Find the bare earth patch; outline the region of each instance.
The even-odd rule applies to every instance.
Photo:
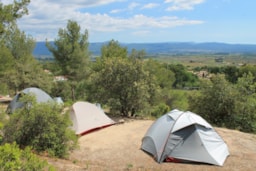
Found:
[[[254,171],[256,167],[256,135],[243,133],[238,131],[221,128],[215,128],[216,130],[225,141],[229,147],[230,155],[226,160],[223,167],[204,164],[165,163],[158,163],[149,155],[144,152],[140,149],[141,141],[147,130],[153,122],[152,120],[127,120],[122,124],[118,124],[90,133],[79,138],[79,142],[80,148],[71,153],[68,160],[48,159],[48,162],[56,167],[59,171],[82,171],[86,170],[95,171],[120,171],[124,170],[149,171],[168,171],[166,170],[179,171],[189,170],[198,171],[216,171],[220,170],[229,171]]]

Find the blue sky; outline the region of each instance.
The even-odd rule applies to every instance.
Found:
[[[29,14],[18,20],[19,28],[38,41],[52,40],[56,39],[59,28],[65,28],[69,19],[76,21],[81,26],[82,30],[88,29],[89,34],[89,42],[97,42],[108,41],[112,39],[125,43],[162,42],[219,42],[249,44],[256,44],[256,0],[153,0],[72,0],[31,0],[29,7]],[[12,0],[0,0],[3,4],[12,3]]]

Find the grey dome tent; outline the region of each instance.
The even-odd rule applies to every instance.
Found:
[[[35,95],[37,103],[48,102],[52,102],[54,101],[49,94],[48,94],[44,91],[38,88],[32,87],[31,87],[23,90],[14,96],[14,97],[10,103],[7,108],[7,113],[12,113],[17,109],[23,107],[24,105],[23,103],[19,101],[20,97],[24,94],[28,94]]]
[[[74,130],[77,135],[83,135],[97,129],[103,128],[115,124],[115,122],[107,116],[104,112],[98,105],[87,102],[79,101],[75,103],[72,106],[70,113],[70,117],[73,124],[71,128],[73,130]]]
[[[156,161],[160,163],[165,161],[194,162],[206,163],[215,165],[222,166],[226,159],[229,154],[228,148],[226,144],[223,140],[208,122],[198,115],[189,111],[184,112],[179,110],[175,109],[160,117],[152,124],[143,138],[142,141],[141,149],[146,152],[150,154],[154,157]]]

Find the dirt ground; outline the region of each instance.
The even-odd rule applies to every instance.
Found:
[[[128,170],[135,171],[168,171],[166,170],[179,171],[190,170],[197,171],[217,171],[221,170],[226,171],[254,171],[256,167],[256,135],[243,133],[235,130],[230,130],[223,128],[215,128],[216,130],[225,141],[229,147],[230,155],[226,160],[223,167],[204,164],[167,163],[167,162],[159,164],[149,155],[140,149],[141,141],[147,130],[153,122],[152,120],[126,120],[123,124],[119,124],[95,131],[85,135],[79,138],[79,142],[80,148],[71,153],[68,160],[48,159],[48,162],[56,167],[60,171],[82,171],[86,170],[93,171],[124,171]]]

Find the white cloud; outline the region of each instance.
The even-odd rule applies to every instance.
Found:
[[[138,7],[141,7],[141,4],[133,2],[128,5],[126,9],[121,7],[120,9],[113,9],[109,14],[105,13],[99,13],[95,14],[86,12],[85,14],[78,9],[81,9],[97,5],[102,5],[105,3],[111,3],[119,1],[120,2],[122,0],[98,0],[94,1],[88,0],[77,0],[73,1],[67,0],[60,0],[56,2],[51,0],[37,0],[31,2],[29,6],[29,15],[25,16],[18,20],[18,23],[21,29],[32,36],[38,41],[43,41],[47,38],[48,40],[52,40],[57,37],[57,33],[60,28],[65,28],[68,20],[71,19],[76,21],[80,25],[83,30],[86,29],[95,36],[97,33],[101,33],[125,31],[135,32],[139,30],[163,29],[179,26],[187,25],[202,24],[204,21],[196,20],[183,19],[176,17],[165,16],[159,17],[148,16],[141,14],[133,14],[127,17],[120,16],[116,17],[111,16],[111,14],[121,12],[132,10]],[[145,7],[150,8],[155,6],[158,4],[150,3],[144,6]]]
[[[44,3],[51,4],[60,4],[65,5],[70,7],[74,6],[79,7],[90,7],[103,5],[112,3],[116,2],[120,2],[124,0],[72,0],[74,1],[66,0],[54,0],[56,1],[50,0],[36,0],[39,1],[43,1]],[[33,2],[32,0],[31,2]]]
[[[171,5],[165,10],[170,11],[186,10],[193,10],[195,5],[197,5],[202,3],[206,0],[165,0],[164,3],[168,3],[168,4],[170,3]]]
[[[89,32],[116,32],[126,30],[126,29],[131,30],[157,28],[169,28],[178,26],[187,25],[202,24],[203,22],[198,20],[194,20],[180,19],[177,17],[167,17],[169,16],[154,18],[155,17],[150,17],[143,15],[135,15],[129,18],[115,18],[110,16],[106,14],[97,14],[95,15],[88,13],[83,14],[79,13],[71,13],[70,17],[79,23],[83,30],[88,28]],[[55,38],[57,34],[58,29],[66,26],[66,20],[59,21],[57,19],[53,20],[46,20],[42,22],[38,20],[25,20],[24,23],[20,23],[24,29],[29,30],[33,35],[33,33],[37,34],[37,39],[45,40],[48,37],[49,40]],[[32,31],[36,29],[38,31]]]
[[[135,2],[133,2],[129,4],[128,9],[131,10],[132,10],[137,7],[141,5],[140,4]]]
[[[160,5],[156,3],[147,3],[149,4],[145,4],[142,8],[143,9],[149,9],[154,8]]]
[[[115,13],[118,13],[123,12],[126,10],[124,9],[114,9],[109,12],[113,14]]]
[[[136,31],[132,32],[133,35],[140,36],[144,36],[149,34],[150,33],[152,32],[148,30],[138,30],[140,31]]]

